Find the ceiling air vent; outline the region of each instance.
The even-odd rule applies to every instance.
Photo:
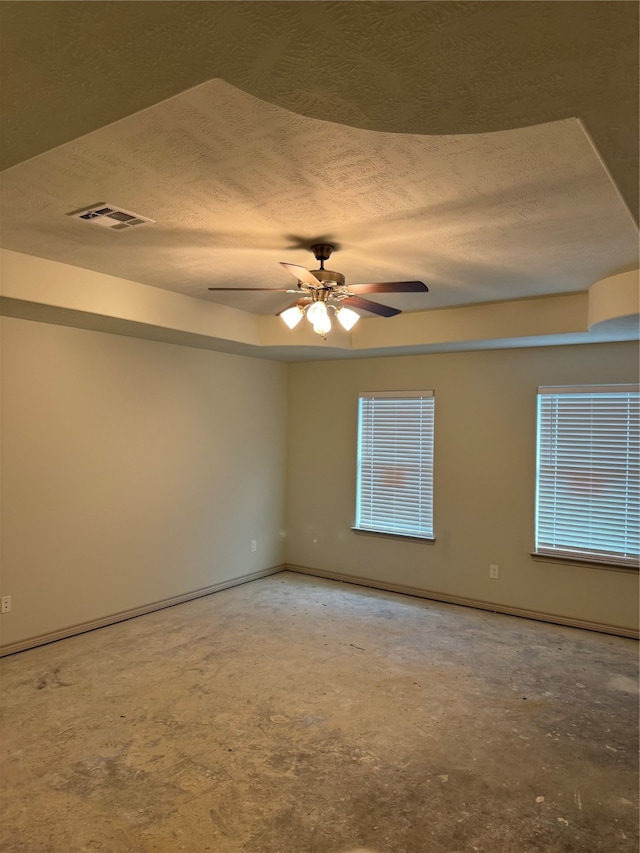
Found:
[[[101,201],[101,203],[70,212],[67,215],[80,220],[93,223],[102,227],[119,231],[128,230],[134,227],[155,222],[152,220]]]

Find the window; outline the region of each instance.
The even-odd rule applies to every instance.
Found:
[[[639,399],[638,386],[611,385],[588,387],[545,387],[538,390],[538,429],[536,553],[634,566],[638,566],[639,546],[640,495]]]
[[[356,529],[423,538],[433,538],[433,454],[434,432],[434,398],[432,390],[415,392],[382,392],[362,393],[359,398],[358,467],[356,513]]]

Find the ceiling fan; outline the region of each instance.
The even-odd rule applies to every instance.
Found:
[[[324,269],[324,262],[329,259],[335,247],[327,243],[316,243],[310,247],[320,265],[319,269],[311,271],[299,265],[280,262],[297,280],[297,288],[267,288],[209,287],[210,291],[264,291],[295,294],[299,297],[293,304],[278,314],[292,330],[305,314],[313,326],[315,332],[325,338],[332,327],[328,309],[332,310],[343,327],[349,331],[360,318],[353,308],[362,310],[384,317],[390,317],[400,314],[400,310],[364,298],[359,294],[414,292],[428,292],[428,287],[421,281],[382,282],[346,285],[345,278],[341,273]]]

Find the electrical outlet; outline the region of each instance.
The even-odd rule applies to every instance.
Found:
[[[1,613],[7,613],[11,611],[11,596],[7,595],[2,597],[1,602]]]
[[[251,552],[254,553],[257,551],[257,540],[253,539],[255,540],[251,540]]]
[[[499,579],[499,566],[494,564],[490,564],[489,569],[489,577],[492,579]]]

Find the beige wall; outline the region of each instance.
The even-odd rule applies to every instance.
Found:
[[[12,612],[1,616],[3,645],[175,596],[282,563],[286,413],[286,366],[273,362],[16,319],[2,318],[2,595],[12,595]],[[252,538],[259,542],[256,554],[249,551]]]
[[[390,583],[586,621],[631,628],[638,624],[638,575],[595,568],[536,562],[529,556],[533,546],[536,398],[537,385],[625,382],[638,380],[638,346],[632,342],[578,346],[506,350],[300,364],[290,366],[287,559],[290,564]],[[355,502],[357,401],[359,390],[435,389],[436,409],[434,517],[436,541],[433,545],[351,532]],[[489,579],[489,563],[500,565],[500,580]]]
[[[284,563],[408,586],[427,591],[627,628],[637,627],[637,575],[600,569],[534,562],[529,555],[533,542],[536,389],[538,385],[638,381],[638,347],[628,343],[321,362],[291,365],[12,318],[2,318],[2,595],[12,595],[13,611],[2,616],[2,644],[9,644],[206,587]],[[353,533],[357,398],[358,390],[433,388],[436,394],[435,545]],[[489,563],[500,565],[500,580],[488,579]],[[258,539],[258,552],[250,553],[250,539]],[[288,491],[288,513],[284,519],[285,487]]]

